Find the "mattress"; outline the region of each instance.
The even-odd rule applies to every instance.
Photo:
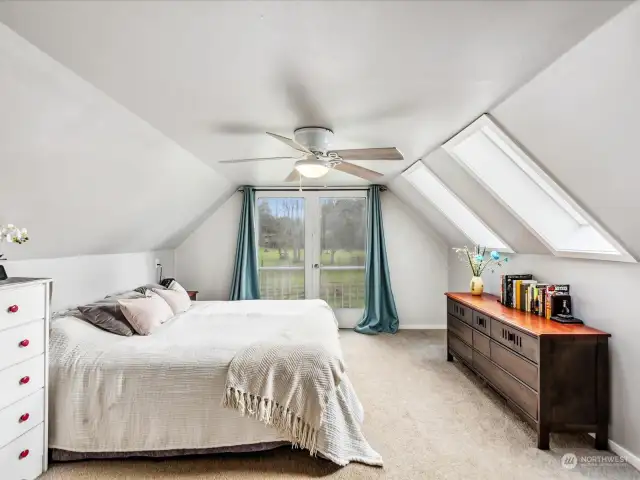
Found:
[[[254,343],[265,341],[287,343],[320,342],[328,351],[342,359],[336,320],[332,309],[322,300],[277,301],[195,302],[189,310],[168,321],[152,335],[125,337],[105,332],[76,317],[66,316],[52,321],[50,340],[50,448],[78,453],[174,451],[263,444],[280,444],[287,439],[278,431],[221,406],[228,365],[235,353]],[[367,445],[352,452],[347,437],[357,436],[363,417],[363,410],[346,375],[337,401],[327,406],[327,428],[320,434],[329,437],[330,451],[320,453],[341,465],[353,459],[381,465],[378,454]]]

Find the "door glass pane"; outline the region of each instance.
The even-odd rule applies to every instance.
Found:
[[[260,287],[261,299],[305,299],[304,263],[304,244],[305,236],[304,221],[304,199],[291,197],[285,198],[271,198],[263,197],[257,199],[258,231],[258,248]]]
[[[366,198],[320,198],[321,212],[321,242],[320,287],[319,298],[325,300],[333,308],[364,308],[364,277],[366,230]]]

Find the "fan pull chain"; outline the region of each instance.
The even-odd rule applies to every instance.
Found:
[[[302,175],[299,175],[299,191],[302,192]]]

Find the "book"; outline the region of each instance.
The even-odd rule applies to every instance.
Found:
[[[535,287],[537,288],[535,304],[536,304],[535,313],[540,316],[545,316],[545,309],[546,301],[545,303],[546,294],[546,290],[549,285],[540,283]]]
[[[503,293],[502,304],[506,306],[514,307],[514,300],[515,300],[513,280],[521,279],[520,280],[532,279],[534,277],[530,274],[513,274],[509,275],[504,275],[502,279],[502,291]]]
[[[555,295],[569,295],[570,285],[566,284],[551,284],[546,287],[545,302],[545,315],[544,315],[547,319],[551,319],[551,297]]]
[[[529,280],[519,280],[520,284],[520,296],[519,309],[526,312],[530,311],[530,286],[537,284],[536,280],[531,279]]]

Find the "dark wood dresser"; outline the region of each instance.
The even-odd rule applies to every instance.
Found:
[[[492,295],[473,296],[468,293],[447,293],[447,360],[452,361],[454,356],[483,379],[507,400],[508,405],[537,429],[539,449],[549,449],[549,432],[562,431],[583,431],[596,433],[595,445],[597,449],[607,449],[610,400],[608,342],[609,334],[583,325],[565,325],[528,313],[504,306]]]

